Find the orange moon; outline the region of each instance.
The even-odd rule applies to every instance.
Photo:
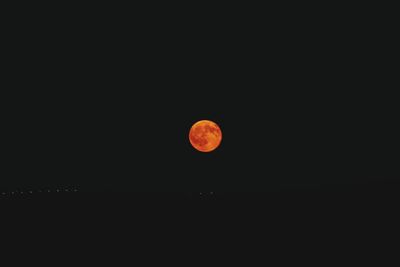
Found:
[[[202,120],[195,123],[191,128],[189,134],[189,139],[192,146],[196,149],[201,152],[210,152],[216,149],[220,145],[222,138],[222,133],[220,127],[215,123],[211,121],[207,120]]]

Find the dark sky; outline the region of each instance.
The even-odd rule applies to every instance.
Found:
[[[91,19],[73,23],[52,18],[52,24],[45,19],[19,25],[11,23],[15,30],[9,44],[12,56],[13,92],[9,98],[4,120],[7,138],[7,162],[0,187],[7,191],[49,188],[75,187],[83,191],[178,191],[203,192],[250,191],[303,190],[307,188],[339,188],[357,185],[373,187],[397,183],[398,133],[395,129],[396,107],[393,96],[385,90],[390,88],[390,71],[384,67],[387,56],[380,46],[390,36],[367,25],[319,23],[294,20],[271,19],[263,24],[225,23],[159,23],[123,18],[119,20]],[[188,141],[188,132],[192,124],[201,119],[209,119],[219,123],[224,137],[221,146],[214,153],[204,154],[195,151]]]

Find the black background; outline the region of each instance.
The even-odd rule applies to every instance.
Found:
[[[339,18],[323,12],[312,12],[312,16],[284,9],[278,12],[249,16],[226,12],[197,16],[192,13],[166,14],[157,9],[141,15],[115,10],[104,13],[82,7],[65,15],[62,10],[34,14],[22,19],[9,19],[5,53],[10,57],[8,69],[11,82],[1,87],[10,89],[10,95],[4,97],[3,127],[5,160],[0,186],[5,192],[76,187],[79,191],[122,192],[244,192],[368,190],[386,190],[398,188],[398,157],[397,104],[392,91],[391,48],[393,36],[388,28],[390,21],[375,20],[373,16],[362,18],[359,13],[342,14]],[[204,154],[195,151],[188,141],[188,132],[192,124],[200,119],[210,119],[219,124],[224,136],[221,146],[214,153]]]
[[[38,247],[42,244],[52,244],[34,255],[46,257],[64,252],[62,259],[85,258],[105,260],[113,249],[119,253],[111,261],[137,260],[139,255],[152,255],[145,260],[190,257],[190,261],[236,260],[249,248],[252,257],[245,257],[246,265],[258,252],[266,260],[315,260],[321,255],[326,262],[342,257],[370,260],[379,255],[379,264],[393,253],[398,225],[399,182],[398,103],[395,92],[398,88],[395,52],[398,46],[394,18],[373,6],[365,10],[366,2],[359,6],[311,6],[282,3],[282,7],[263,6],[248,9],[231,4],[221,7],[200,3],[196,7],[153,4],[150,8],[96,4],[92,6],[41,6],[37,3],[18,5],[14,11],[6,8],[1,37],[1,62],[5,67],[0,78],[0,127],[1,133],[0,198],[39,200],[19,205],[2,205],[2,222],[14,221],[3,229],[12,236],[8,248]],[[222,145],[212,153],[202,154],[192,148],[188,140],[188,130],[199,119],[211,119],[219,124],[223,132]],[[61,249],[69,240],[72,245]],[[160,247],[163,254],[154,253]],[[92,255],[89,248],[96,248]]]

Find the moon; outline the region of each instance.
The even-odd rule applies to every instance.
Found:
[[[189,139],[192,146],[197,150],[201,152],[210,152],[216,149],[220,145],[222,138],[222,133],[220,128],[215,122],[208,120],[201,120],[192,125],[189,134]]]

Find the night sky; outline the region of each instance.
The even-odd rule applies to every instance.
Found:
[[[115,20],[89,19],[82,15],[80,22],[73,23],[63,19],[38,19],[33,22],[10,22],[12,27],[8,53],[13,56],[9,68],[13,82],[7,86],[11,94],[4,98],[3,129],[7,137],[3,141],[6,158],[1,173],[0,192],[76,189],[81,192],[215,192],[220,194],[231,192],[250,192],[368,190],[398,188],[398,136],[395,97],[385,89],[392,88],[386,62],[390,55],[381,45],[389,42],[384,32],[374,30],[373,25],[314,23],[270,18],[265,24],[221,21],[211,24],[196,22],[191,23],[142,21],[122,16]],[[200,119],[209,119],[219,124],[223,133],[222,145],[212,153],[199,153],[191,147],[187,136],[191,125]]]

